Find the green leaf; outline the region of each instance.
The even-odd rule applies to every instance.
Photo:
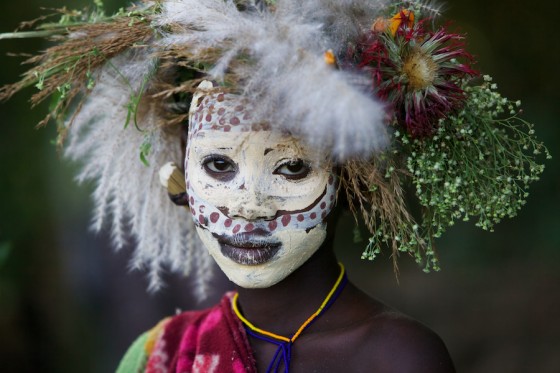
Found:
[[[140,147],[140,159],[144,165],[148,167],[150,166],[149,162],[147,158],[149,155],[151,151],[152,146],[150,137],[149,136],[145,136],[143,142]]]

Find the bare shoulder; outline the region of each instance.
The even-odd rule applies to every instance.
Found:
[[[425,372],[436,373],[450,373],[455,372],[451,357],[442,339],[431,329],[419,322],[390,307],[354,287],[351,283],[341,303],[339,320],[353,320],[336,339],[343,342],[338,344],[338,348],[343,356],[353,356],[345,362],[353,372],[362,372],[421,373]]]
[[[294,366],[294,371],[311,372],[345,372],[361,373],[371,372],[382,373],[386,372],[397,373],[451,373],[455,372],[452,360],[442,339],[431,329],[419,322],[387,306],[376,299],[371,297],[349,284],[347,291],[334,308],[316,323],[315,328],[303,334],[299,343],[295,345],[298,353],[308,358],[299,360],[299,366]]]
[[[391,309],[387,308],[371,319],[363,326],[365,330],[364,343],[360,349],[363,361],[368,361],[376,367],[375,372],[412,372],[419,373],[423,372],[438,373],[455,372],[454,366],[448,351],[442,339],[432,330],[419,322]]]

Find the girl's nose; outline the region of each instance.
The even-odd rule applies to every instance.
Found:
[[[232,194],[231,198],[232,198],[229,210],[230,217],[235,218],[241,218],[247,220],[269,220],[273,219],[277,212],[277,207],[274,198],[260,190],[258,187],[248,187],[242,186],[237,192]]]

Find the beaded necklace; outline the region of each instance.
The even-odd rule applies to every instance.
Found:
[[[287,337],[270,332],[259,328],[254,325],[243,316],[239,310],[237,303],[239,293],[235,294],[232,300],[233,311],[243,323],[248,334],[256,338],[269,342],[278,346],[272,360],[267,369],[267,373],[273,372],[278,373],[282,362],[284,365],[284,372],[288,373],[291,359],[291,349],[294,342],[301,334],[305,330],[334,303],[344,288],[347,282],[347,278],[344,266],[339,262],[340,269],[340,273],[335,283],[320,306],[298,329],[291,337]]]

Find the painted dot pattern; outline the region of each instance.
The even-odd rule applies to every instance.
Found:
[[[336,192],[336,186],[334,181],[332,185],[327,182],[324,193],[319,201],[299,212],[283,212],[278,214],[274,220],[264,220],[248,221],[241,218],[232,218],[222,211],[224,209],[219,209],[200,198],[191,187],[188,188],[189,202],[194,220],[195,224],[211,230],[214,233],[220,235],[233,235],[245,232],[250,232],[258,228],[271,233],[288,229],[307,229],[312,228],[317,225],[323,223],[334,204],[331,199]]]
[[[324,222],[328,214],[334,206],[334,196],[336,192],[336,179],[334,179],[332,184],[327,183],[321,198],[314,204],[298,212],[285,212],[279,213],[275,219],[267,221],[263,220],[253,221],[247,221],[241,218],[232,218],[222,211],[224,209],[219,209],[205,201],[197,195],[192,188],[187,175],[186,180],[189,186],[187,190],[189,197],[189,203],[195,224],[209,229],[214,233],[221,235],[233,235],[244,232],[250,232],[258,228],[271,233],[281,230],[292,229],[308,229]]]
[[[271,233],[291,229],[299,229],[306,230],[314,227],[323,222],[333,206],[334,197],[336,193],[336,177],[331,174],[326,181],[325,189],[321,198],[312,205],[296,212],[279,212],[274,220],[266,220],[247,221],[243,219],[230,217],[222,211],[228,211],[212,205],[198,196],[193,189],[187,173],[185,175],[189,205],[195,224],[203,227],[218,235],[233,235],[245,232],[250,232],[258,228]],[[212,93],[192,101],[196,105],[189,114],[190,125],[189,138],[195,136],[198,131],[207,130],[216,130],[225,132],[240,131],[238,132],[269,130],[270,126],[264,123],[252,123],[249,106],[245,103],[240,103],[238,96],[222,93]],[[187,155],[191,148],[187,145]]]
[[[197,99],[192,102],[198,106],[192,107],[189,116],[190,127],[189,131],[190,138],[199,131],[206,129],[220,130],[226,132],[232,131],[235,127],[239,132],[256,131],[269,128],[258,123],[251,123],[251,107],[246,103],[238,103],[242,99],[236,95],[225,93],[209,93],[205,97],[201,91],[202,96]]]

